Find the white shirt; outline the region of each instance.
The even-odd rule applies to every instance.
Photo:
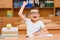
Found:
[[[40,29],[45,27],[44,23],[41,21],[40,20],[34,23],[30,20],[32,19],[27,18],[26,21],[27,33],[28,36],[34,36],[33,33],[37,32],[39,29],[40,31]]]

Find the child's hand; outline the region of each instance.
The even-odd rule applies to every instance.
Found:
[[[44,33],[41,34],[40,30],[39,32],[35,32],[34,34],[35,36],[42,35]]]
[[[38,33],[34,33],[35,36],[38,36],[40,34]]]
[[[29,2],[24,1],[23,4],[24,5],[26,6],[28,3]]]

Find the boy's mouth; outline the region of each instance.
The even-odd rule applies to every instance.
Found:
[[[34,18],[37,18],[35,15]]]

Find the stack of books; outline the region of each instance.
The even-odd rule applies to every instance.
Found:
[[[49,0],[51,1],[47,0],[35,0],[34,3],[35,7],[41,7],[39,8],[49,7],[53,7],[54,5],[54,1]]]
[[[9,29],[8,29],[5,27],[3,27],[2,30],[2,36],[6,36],[4,37],[8,36],[6,37],[14,36],[18,36],[18,28],[17,27],[13,27]]]
[[[45,7],[54,7],[54,1],[45,1]]]
[[[28,3],[26,6],[26,8],[32,8],[33,6],[33,2],[35,1],[31,0],[14,0],[14,8],[18,8],[22,6],[23,5],[23,1],[27,1]]]

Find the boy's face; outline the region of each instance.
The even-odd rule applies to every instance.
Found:
[[[31,12],[29,16],[30,16],[31,20],[35,21],[38,20],[39,16],[39,14],[38,10],[34,10],[34,9],[29,12]]]

